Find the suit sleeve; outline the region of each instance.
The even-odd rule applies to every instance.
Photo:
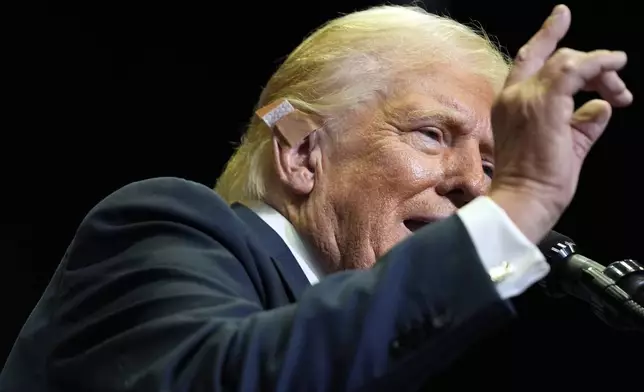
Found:
[[[425,228],[396,246],[370,270],[337,273],[306,290],[298,303],[270,309],[253,274],[253,248],[239,244],[230,232],[243,239],[245,233],[228,213],[228,222],[218,222],[224,203],[206,187],[178,179],[158,179],[129,185],[104,200],[87,215],[66,255],[54,320],[58,337],[48,362],[51,380],[60,390],[71,391],[348,391],[389,389],[412,390],[430,376],[442,370],[471,343],[512,316],[511,307],[498,296],[458,216]]]

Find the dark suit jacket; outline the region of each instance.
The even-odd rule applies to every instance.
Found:
[[[130,184],[101,201],[85,218],[46,291],[23,328],[0,377],[1,392],[242,391],[413,391],[427,378],[444,369],[474,341],[513,315],[511,306],[499,298],[458,216],[426,227],[395,247],[370,270],[336,273],[311,286],[281,238],[254,213],[242,205],[228,206],[208,187],[175,178],[161,178]]]

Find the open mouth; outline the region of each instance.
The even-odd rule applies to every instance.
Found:
[[[426,220],[408,219],[410,220],[406,220],[403,222],[407,229],[413,232],[414,232],[431,223],[432,222],[424,221]]]

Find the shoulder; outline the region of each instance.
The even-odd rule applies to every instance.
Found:
[[[186,224],[207,231],[224,227],[238,219],[231,208],[214,190],[199,183],[183,179],[171,177],[160,177],[131,183],[117,190],[100,201],[86,216],[80,227],[96,221],[107,221],[115,223],[124,222],[134,223],[138,221],[164,221],[168,220],[178,224]]]
[[[116,209],[125,208],[129,210],[140,208],[172,211],[178,214],[191,214],[198,209],[204,212],[223,214],[232,214],[231,210],[224,200],[211,189],[199,183],[174,177],[159,177],[140,181],[129,184],[117,190],[102,200],[87,216],[90,216],[105,209]]]
[[[100,201],[86,216],[78,228],[74,239],[68,251],[75,255],[74,260],[82,259],[91,264],[90,259],[107,257],[106,253],[123,252],[135,245],[148,244],[155,249],[167,248],[182,249],[200,247],[211,247],[217,244],[232,244],[244,242],[246,227],[224,200],[211,189],[201,184],[183,179],[170,177],[162,177],[131,183],[117,190]]]

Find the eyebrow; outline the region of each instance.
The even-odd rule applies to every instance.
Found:
[[[436,98],[440,103],[464,116],[471,117],[473,112],[467,106],[463,105],[457,100],[445,95],[438,95]]]
[[[465,127],[467,123],[467,116],[454,110],[446,110],[442,108],[435,110],[431,110],[421,109],[408,111],[404,113],[405,121],[415,123],[430,120],[437,120],[444,124],[461,128]]]
[[[406,122],[411,123],[420,123],[424,121],[438,121],[447,126],[464,134],[470,133],[469,126],[472,122],[474,115],[471,110],[454,99],[443,95],[439,95],[435,97],[441,106],[433,110],[423,109],[414,109],[402,111],[399,115],[404,116]],[[481,139],[481,150],[488,155],[493,154],[493,140]]]
[[[450,122],[455,122],[461,125],[466,125],[469,119],[474,117],[471,109],[470,109],[454,99],[444,95],[438,95],[434,98],[443,106],[434,110],[412,110],[408,112],[409,118],[413,120],[420,120],[428,118],[434,118],[438,117],[442,119],[450,118]]]
[[[400,117],[403,121],[405,123],[415,126],[420,126],[423,122],[432,123],[439,123],[434,125],[440,125],[463,134],[469,133],[469,129],[468,125],[472,122],[465,113],[449,108],[441,107],[434,110],[421,109],[409,110],[403,112]]]

